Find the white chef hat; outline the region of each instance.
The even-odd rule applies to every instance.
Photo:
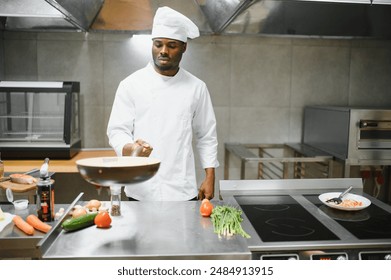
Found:
[[[182,14],[168,7],[161,7],[157,9],[153,22],[152,33],[152,38],[168,38],[178,40],[183,42],[187,42],[187,38],[193,39],[199,36],[199,30],[197,26],[188,18]]]

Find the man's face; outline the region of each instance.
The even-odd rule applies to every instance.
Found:
[[[152,54],[155,68],[160,74],[170,76],[174,76],[177,72],[179,68],[179,64],[182,58],[182,56],[186,49],[187,44],[183,42],[176,40],[164,38],[154,38],[153,41]]]

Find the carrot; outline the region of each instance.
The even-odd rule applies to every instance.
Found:
[[[16,226],[21,230],[28,235],[33,235],[34,233],[34,228],[21,218],[20,216],[16,215],[13,217],[13,221],[15,225]]]
[[[27,223],[33,227],[37,230],[41,231],[42,232],[47,233],[52,227],[49,225],[43,222],[36,216],[32,214],[26,218]]]

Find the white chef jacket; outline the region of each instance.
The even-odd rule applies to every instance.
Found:
[[[125,195],[141,200],[184,201],[196,197],[198,193],[196,180],[194,156],[192,147],[193,133],[196,147],[199,152],[202,168],[215,168],[219,166],[217,158],[217,149],[216,120],[209,93],[205,83],[182,68],[173,77],[163,76],[156,72],[151,63],[121,81],[117,90],[108,125],[107,132],[110,144],[118,156],[122,156],[122,150],[125,144],[132,143],[138,139],[143,139],[154,148],[150,156],[161,160],[160,168],[154,177],[144,182],[131,184],[125,187]]]

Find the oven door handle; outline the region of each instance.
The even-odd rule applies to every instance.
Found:
[[[378,123],[374,121],[366,121],[360,120],[359,126],[360,128],[373,127],[378,127]]]

